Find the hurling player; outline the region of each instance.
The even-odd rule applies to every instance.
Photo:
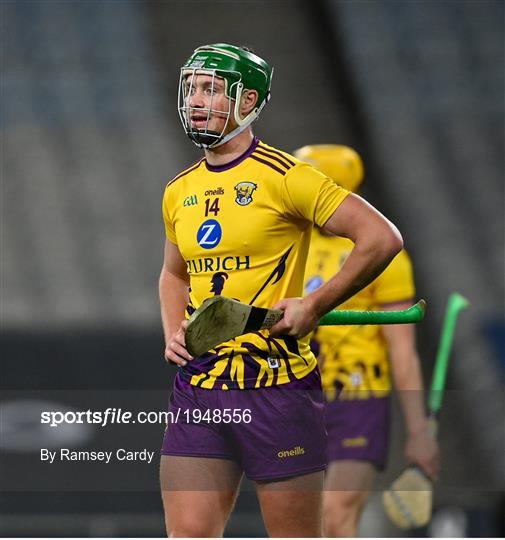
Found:
[[[313,337],[312,346],[320,364],[323,388],[327,404],[325,417],[328,436],[328,467],[325,482],[323,513],[323,529],[327,536],[356,537],[359,517],[373,484],[376,471],[384,468],[387,456],[389,425],[389,396],[391,389],[391,375],[398,391],[407,434],[405,453],[408,462],[419,465],[431,478],[436,479],[438,467],[438,445],[429,432],[422,392],[423,386],[419,359],[416,348],[414,325],[388,325],[384,326],[348,326],[318,327]],[[415,294],[412,266],[406,251],[402,250],[379,277],[343,304],[341,309],[360,310],[401,310],[410,307]],[[310,145],[295,151],[294,156],[310,163],[347,190],[355,192],[362,182],[364,172],[362,162],[358,154],[350,148],[337,145]],[[316,227],[312,236],[305,278],[305,291],[309,296],[342,267],[353,248],[353,242],[347,238],[333,237]]]
[[[322,390],[316,358],[311,351],[308,336],[321,316],[356,293],[378,275],[402,247],[402,238],[394,226],[361,198],[340,187],[313,167],[255,138],[251,127],[269,100],[272,70],[262,58],[242,47],[222,43],[198,47],[180,70],[179,113],[186,135],[203,150],[203,157],[168,182],[162,202],[166,233],[165,254],[159,283],[166,359],[179,366],[168,408],[179,420],[169,423],[163,440],[160,479],[168,534],[174,536],[221,536],[233,506],[243,472],[255,483],[266,528],[270,536],[320,536],[323,475],[326,464]],[[256,306],[283,309],[285,317],[269,331],[252,332],[222,344],[195,359],[185,349],[185,319],[209,297],[221,294]],[[328,232],[353,239],[355,247],[339,273],[302,300],[303,276],[313,225]]]

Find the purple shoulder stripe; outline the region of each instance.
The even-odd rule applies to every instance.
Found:
[[[258,154],[266,157],[277,162],[281,165],[287,170],[291,168],[291,166],[285,161],[274,155],[262,150],[256,149],[255,154],[258,155]]]
[[[265,147],[261,142],[258,146],[258,148],[262,148],[261,149],[271,153],[276,154],[282,158],[286,161],[291,165],[294,166],[295,164],[296,163],[289,159],[286,155],[279,151],[272,148]]]
[[[281,169],[272,163],[267,161],[260,158],[254,154],[253,154],[249,157],[263,164],[268,166],[273,169],[279,173],[283,176],[286,174],[286,171]]]

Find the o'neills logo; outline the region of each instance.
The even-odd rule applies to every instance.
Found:
[[[363,436],[358,436],[360,437],[352,438],[347,438],[342,441],[342,447],[352,448],[353,447],[364,447],[368,445],[368,440],[367,438]]]
[[[296,447],[290,450],[279,451],[277,454],[278,457],[281,458],[291,457],[305,454],[305,450],[303,447],[297,446]]]
[[[205,191],[205,196],[211,196],[224,195],[224,188],[220,187],[218,187],[218,188]]]

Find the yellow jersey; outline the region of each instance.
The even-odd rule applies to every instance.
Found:
[[[369,325],[349,326],[318,327],[313,336],[313,348],[320,360],[323,386],[327,400],[331,401],[338,396],[342,399],[356,399],[387,395],[391,390],[391,385],[387,346],[380,326]],[[338,309],[357,310],[378,310],[384,305],[412,300],[415,295],[415,291],[411,261],[406,251],[402,250],[382,273],[374,281],[344,303]],[[352,241],[345,238],[325,236],[316,229],[313,234],[310,247],[305,280],[305,294],[309,294],[339,271],[354,245]]]
[[[162,207],[167,239],[178,247],[186,263],[190,281],[188,316],[208,297],[222,295],[259,307],[271,307],[283,298],[302,296],[305,267],[313,225],[322,227],[349,193],[311,166],[254,138],[248,151],[224,166],[211,166],[204,158],[179,174],[166,186]],[[315,368],[317,362],[310,348],[309,337],[298,340],[288,336],[271,338],[267,330],[246,334],[225,343],[188,363],[181,372],[182,376],[193,385],[209,389],[245,389],[284,384],[305,377]]]

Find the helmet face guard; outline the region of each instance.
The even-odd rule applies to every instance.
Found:
[[[214,108],[215,82],[217,77],[222,78],[216,74],[216,70],[204,70],[196,68],[182,68],[179,83],[179,102],[178,109],[180,119],[188,137],[198,146],[202,148],[210,148],[218,145],[224,137],[232,112],[233,99],[228,98],[228,108],[225,110]],[[191,107],[189,101],[195,86],[195,80],[198,75],[208,75],[212,77],[210,92],[211,96],[208,108],[195,107]],[[225,122],[220,132],[210,130],[209,127],[210,118],[216,116],[225,117]],[[204,129],[196,129],[191,126],[191,116],[195,113],[205,116],[206,123]],[[224,79],[225,87],[228,87],[228,80]],[[229,93],[226,88],[225,93],[228,97]],[[232,83],[235,85],[239,83]]]
[[[186,134],[198,146],[202,148],[213,148],[221,145],[237,135],[257,119],[261,111],[269,100],[272,71],[266,62],[255,55],[238,47],[225,44],[217,44],[197,48],[181,69],[179,84],[178,105],[179,116]],[[195,107],[190,107],[190,99],[195,86],[197,75],[207,75],[212,77],[211,86],[210,101],[207,108]],[[245,88],[257,90],[258,98],[255,108],[243,119],[240,114],[241,97]],[[218,78],[224,81],[225,87],[225,94],[228,99],[227,110],[216,109],[213,105],[215,82]],[[205,126],[201,129],[191,128],[191,116],[196,113],[206,116]],[[220,132],[209,130],[210,119],[217,116],[225,117],[224,125]],[[227,132],[230,122],[231,117],[237,126],[231,131]]]

